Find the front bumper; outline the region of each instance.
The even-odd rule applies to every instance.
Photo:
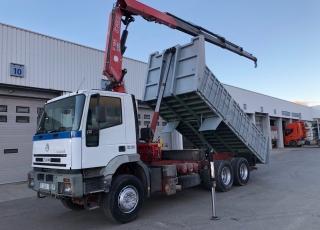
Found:
[[[63,174],[47,172],[30,171],[28,174],[28,188],[38,192],[44,195],[51,195],[55,197],[62,197],[79,198],[83,197],[83,183],[82,174]]]

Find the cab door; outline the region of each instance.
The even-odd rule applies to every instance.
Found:
[[[123,118],[124,111],[123,104],[124,96],[116,96],[112,95],[108,96],[100,95],[91,95],[87,113],[85,132],[84,136],[84,140],[82,143],[82,168],[89,168],[103,166],[107,165],[110,160],[119,155],[126,154],[126,146],[125,121]],[[101,106],[106,106],[106,122],[100,123],[96,123],[96,118],[95,109],[98,104]]]

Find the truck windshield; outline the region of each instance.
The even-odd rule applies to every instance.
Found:
[[[73,96],[56,101],[49,103],[44,106],[44,110],[42,114],[36,134],[41,134],[57,132],[62,132],[67,131],[78,130],[80,125],[82,114],[85,99],[85,95],[81,94],[79,95]]]

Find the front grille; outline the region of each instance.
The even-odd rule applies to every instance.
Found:
[[[65,157],[68,155],[66,154],[34,154],[35,157]]]
[[[38,174],[37,177],[38,180],[40,181],[44,181],[44,174]]]
[[[61,162],[61,159],[59,158],[50,158],[50,162]],[[36,158],[35,161],[38,162],[43,162],[44,161],[43,158]]]
[[[51,182],[53,182],[53,175],[46,175],[46,181]]]
[[[53,175],[47,174],[43,174],[41,173],[37,175],[37,179],[38,181],[42,181],[53,182]]]
[[[66,164],[62,164],[48,163],[33,163],[33,165],[36,165],[49,166],[64,167],[66,167]]]

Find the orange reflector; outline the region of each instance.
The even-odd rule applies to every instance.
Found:
[[[31,178],[31,174],[28,174],[28,178]]]
[[[63,181],[67,183],[68,182],[69,184],[70,180],[69,178],[64,178]]]

